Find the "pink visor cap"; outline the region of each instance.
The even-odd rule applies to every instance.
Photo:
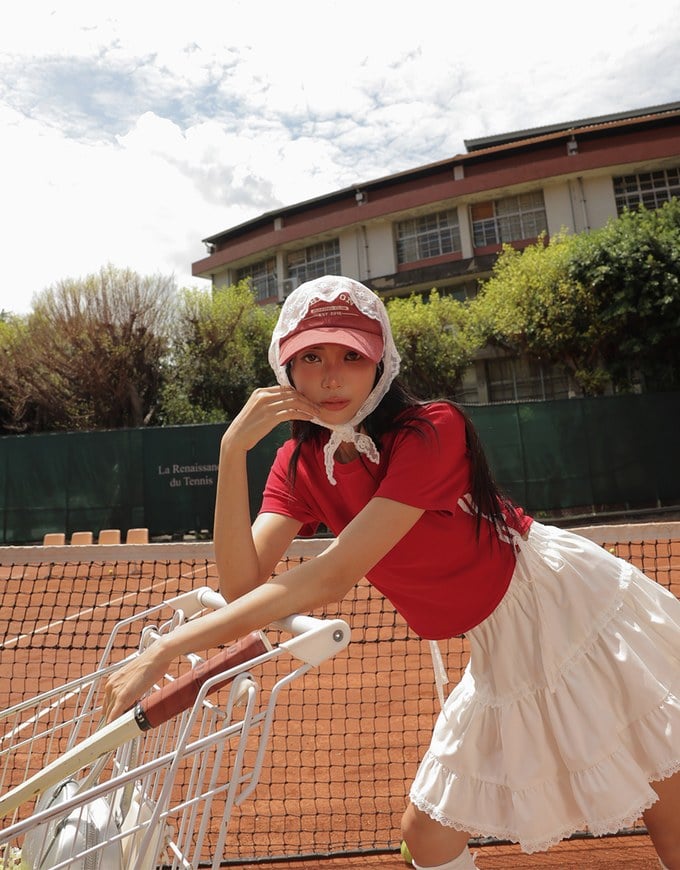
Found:
[[[294,330],[279,341],[280,365],[285,365],[293,356],[307,348],[322,344],[335,344],[350,348],[378,364],[382,358],[384,351],[384,342],[380,321],[363,314],[344,294],[340,296],[332,301],[319,300],[311,304],[307,312]]]

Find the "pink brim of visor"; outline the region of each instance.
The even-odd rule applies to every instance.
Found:
[[[384,350],[384,342],[381,335],[338,327],[321,327],[307,330],[283,338],[280,342],[279,352],[280,356],[280,364],[284,365],[297,354],[308,348],[325,344],[334,344],[346,347],[359,353],[377,364],[382,358]]]

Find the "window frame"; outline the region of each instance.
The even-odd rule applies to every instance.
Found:
[[[397,263],[400,265],[460,253],[462,249],[460,230],[460,222],[457,208],[451,208],[401,220],[395,223],[395,239]]]
[[[546,363],[523,356],[521,357],[502,357],[486,360],[485,369],[486,386],[490,405],[508,402],[545,401],[569,397],[569,378],[567,373],[560,365]],[[501,370],[494,376],[494,369]]]
[[[542,189],[472,204],[470,208],[470,223],[473,247],[479,248],[536,238],[548,230],[547,219],[543,190]],[[487,212],[478,218],[473,217],[475,213]]]
[[[636,210],[642,206],[650,210],[657,209],[674,197],[680,198],[680,166],[654,170],[642,173],[633,173],[612,177],[612,182],[617,213],[619,217],[626,210]]]
[[[286,266],[287,278],[293,282],[297,282],[296,286],[310,280],[327,275],[342,275],[339,238],[335,238],[314,244],[286,253]]]
[[[278,296],[278,279],[275,256],[248,265],[237,270],[237,282],[244,280],[249,280],[251,289],[255,295],[256,301],[261,302]]]

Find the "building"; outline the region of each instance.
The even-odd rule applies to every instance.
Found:
[[[465,300],[476,293],[479,281],[487,277],[504,242],[523,248],[544,232],[549,236],[563,230],[575,233],[598,228],[630,206],[656,207],[680,193],[680,102],[643,109],[465,141],[466,153],[272,211],[203,240],[209,255],[192,264],[192,275],[210,279],[216,288],[250,278],[258,299],[264,303],[280,301],[303,281],[325,274],[343,274],[361,280],[385,298],[436,289]],[[562,374],[522,360],[509,360],[492,351],[481,355],[460,386],[459,400],[483,402],[567,396],[570,387]]]

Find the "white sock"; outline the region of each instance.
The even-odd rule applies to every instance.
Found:
[[[462,853],[456,858],[449,862],[431,867],[425,867],[414,862],[412,866],[417,870],[476,870],[476,866],[467,845]]]

